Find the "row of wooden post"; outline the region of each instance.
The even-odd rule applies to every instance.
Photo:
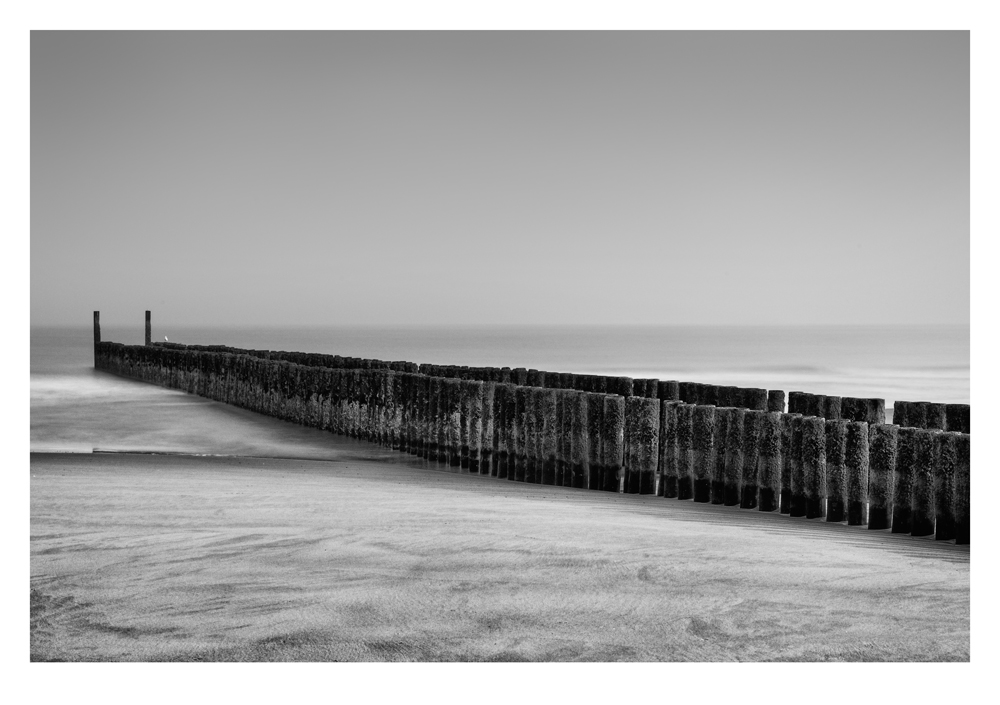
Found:
[[[98,318],[95,312],[95,367],[180,389],[287,420],[374,442],[434,461],[513,481],[685,499],[827,520],[967,543],[969,539],[969,434],[751,408],[694,404],[642,395],[626,396],[558,387],[541,387],[515,383],[543,380],[531,371],[513,371],[512,382],[493,382],[374,368],[332,368],[230,352],[157,345],[135,346],[99,342]],[[622,379],[621,388],[660,395],[662,382]],[[856,415],[879,415],[878,404],[858,399]],[[749,397],[740,393],[727,397],[742,404]],[[683,382],[666,392],[684,393]],[[558,383],[579,384],[569,376]]]

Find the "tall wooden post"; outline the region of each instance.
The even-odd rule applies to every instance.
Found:
[[[145,345],[147,346],[151,345],[151,311],[147,310],[145,312]]]
[[[100,321],[100,312],[95,310],[93,315],[94,335],[94,358],[95,368],[97,365],[97,345],[101,342]]]

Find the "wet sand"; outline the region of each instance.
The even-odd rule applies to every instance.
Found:
[[[441,471],[416,458],[347,441],[331,461],[126,454],[33,454],[31,460],[31,651],[33,660],[386,661],[675,661],[905,660],[968,661],[970,644],[969,547],[722,506],[524,484]]]

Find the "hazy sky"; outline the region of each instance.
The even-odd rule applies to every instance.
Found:
[[[31,324],[87,324],[94,309],[108,322],[140,321],[146,308],[162,323],[212,324],[461,323],[969,323],[969,35],[965,32],[516,32],[327,32],[307,33],[33,32],[31,36]]]

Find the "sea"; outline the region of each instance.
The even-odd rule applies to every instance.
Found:
[[[970,327],[966,326],[478,326],[233,327],[155,326],[154,339],[181,343],[334,354],[345,356],[441,364],[532,368],[549,371],[626,376],[885,399],[889,422],[894,400],[970,403]],[[119,377],[93,369],[93,331],[89,327],[31,327],[30,444],[31,452],[148,452],[322,459],[344,443],[328,433],[272,419],[182,392]],[[145,330],[140,326],[102,326],[102,340],[142,345]]]

